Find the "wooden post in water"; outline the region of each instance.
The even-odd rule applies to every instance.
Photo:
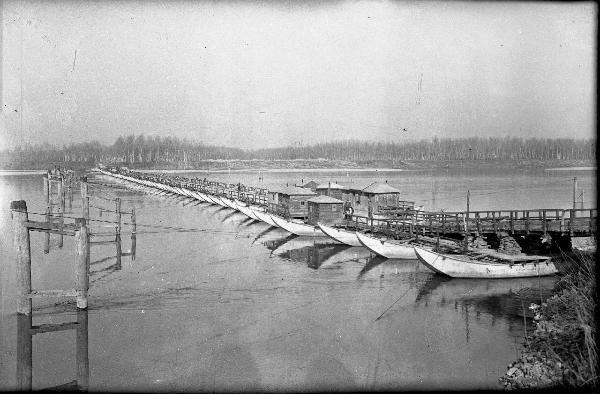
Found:
[[[464,241],[464,250],[467,251],[468,249],[468,245],[469,225],[470,203],[470,190],[468,190],[467,193],[467,203],[466,208],[467,208],[466,212],[465,221],[465,225],[464,232],[465,230]]]
[[[46,231],[45,233],[44,231],[44,248],[43,250],[44,254],[48,254],[49,252],[50,238],[50,232]],[[51,220],[51,206],[47,206],[46,208],[46,212],[45,219],[46,223],[50,224]]]
[[[88,191],[87,176],[82,176],[80,179],[80,188],[82,208],[82,215],[84,219],[89,220],[89,202]]]
[[[77,230],[75,232],[75,237],[77,248],[76,287],[75,285],[76,295],[76,303],[78,309],[86,309],[88,306],[88,302],[87,295],[89,287],[89,275],[88,246],[88,231],[85,218],[77,218],[76,221]]]
[[[64,223],[65,198],[64,182],[64,178],[61,176],[59,179],[58,186],[59,208],[59,222],[61,226],[61,233],[59,235],[59,245],[58,243],[59,248],[63,248],[63,243],[64,237],[62,233],[63,228],[62,227]]]
[[[573,180],[573,210],[577,209],[577,204],[576,200],[577,196],[577,177],[574,177]]]
[[[89,387],[89,357],[88,346],[89,342],[88,337],[88,310],[78,310],[77,315],[76,347],[76,357],[77,379],[77,384],[80,391],[87,391]]]
[[[19,314],[17,317],[17,352],[16,356],[17,360],[16,373],[16,389],[19,391],[32,391],[32,335],[31,333],[32,319],[31,315],[23,315]]]
[[[49,204],[50,198],[49,199],[50,193],[50,188],[49,173],[45,173],[43,178],[44,186],[44,193],[46,204],[47,205]]]
[[[117,231],[115,240],[116,252],[116,264],[117,269],[121,269],[122,252],[121,237],[119,231],[118,233]]]
[[[135,234],[137,229],[136,221],[136,217],[135,208],[132,208],[131,218],[132,234]]]
[[[120,235],[121,231],[121,199],[117,197],[115,200],[115,204],[116,224],[116,231],[117,235]]]
[[[80,189],[82,208],[82,215],[88,224],[90,217],[89,214],[89,202],[88,189],[87,176],[82,176],[80,179]],[[86,257],[89,265],[90,257],[90,249],[89,238],[88,240],[86,253]]]
[[[66,194],[68,201],[68,205],[69,209],[72,209],[72,199],[73,195],[72,186],[72,180],[70,175],[69,175],[67,183],[67,190]]]
[[[26,315],[31,315],[31,298],[28,297],[31,293],[31,246],[29,236],[29,230],[26,225],[28,220],[27,209],[27,204],[24,200],[10,202],[10,206],[14,236],[14,243],[16,251],[17,279],[17,312]]]
[[[131,249],[130,253],[132,261],[133,260],[135,260],[136,254],[136,234],[134,233],[132,233],[131,238]]]
[[[28,219],[27,206],[25,201],[11,201],[10,207],[12,216],[12,221],[14,236],[14,245],[16,250],[17,288],[17,313],[30,315],[32,311],[32,302],[30,297],[31,289],[31,262],[30,239],[29,231],[26,225]]]

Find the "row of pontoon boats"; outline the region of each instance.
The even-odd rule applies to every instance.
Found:
[[[473,250],[457,253],[442,253],[430,243],[417,242],[413,239],[402,241],[377,237],[372,234],[349,230],[319,223],[314,226],[297,219],[290,220],[268,212],[264,207],[224,196],[161,183],[103,170],[98,170],[102,173],[147,187],[232,209],[240,212],[249,218],[272,226],[281,228],[295,235],[315,237],[329,237],[338,243],[354,246],[362,246],[383,257],[393,259],[418,259],[427,267],[435,272],[452,277],[473,278],[497,278],[520,277],[552,275],[558,272],[550,257],[526,255],[508,255],[489,250]]]

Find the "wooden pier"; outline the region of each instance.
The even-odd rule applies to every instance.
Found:
[[[463,241],[466,245],[469,241],[469,237],[488,237],[492,234],[498,238],[508,235],[512,237],[530,238],[535,237],[550,242],[555,238],[560,240],[560,244],[574,237],[591,237],[596,235],[597,209],[575,209],[551,208],[520,210],[495,210],[475,211],[469,210],[469,200],[467,196],[467,210],[449,212],[443,211],[429,212],[414,209],[414,202],[398,200],[398,204],[390,207],[379,207],[376,212],[369,211],[369,215],[346,213],[340,224],[349,229],[378,233],[398,239],[418,237],[444,237]],[[249,187],[241,184],[231,184],[204,179],[141,173],[125,170],[125,175],[177,187],[240,200],[264,207],[268,212],[286,217],[285,207],[274,207],[268,196],[269,189]],[[117,168],[112,172],[121,173]]]
[[[372,217],[357,215],[346,215],[345,225],[359,229],[367,229],[390,233],[398,233],[432,235],[439,233],[444,235],[449,234],[477,234],[482,235],[502,231],[516,235],[536,233],[544,235],[549,233],[562,234],[573,236],[591,236],[596,234],[597,209],[553,209],[518,210],[443,212],[407,211],[395,214],[393,218]]]

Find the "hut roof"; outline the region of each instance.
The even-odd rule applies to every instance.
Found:
[[[377,182],[373,182],[368,186],[361,191],[365,193],[377,194],[381,194],[400,193],[400,190],[391,186],[386,183]]]
[[[312,199],[306,200],[309,202],[322,204],[323,203],[327,203],[331,204],[332,203],[337,203],[342,204],[345,202],[343,201],[329,196],[321,195],[320,196],[311,198]]]
[[[318,184],[314,181],[310,181],[304,184],[299,186],[299,187],[308,188],[315,188],[317,185]]]
[[[325,182],[327,183],[322,183],[316,186],[316,189],[329,189],[327,188],[334,189],[340,189],[344,190],[348,188],[344,186],[336,183],[334,182],[328,183],[330,182]]]
[[[290,195],[315,195],[316,193],[309,189],[308,188],[292,186],[287,186],[289,187],[285,187],[270,189],[269,192]]]
[[[353,182],[348,184],[346,187],[347,190],[361,191],[362,190],[369,186],[373,182],[356,181],[358,182]]]

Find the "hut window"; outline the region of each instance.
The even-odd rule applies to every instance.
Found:
[[[305,201],[302,201],[300,202],[302,206],[305,205]]]

